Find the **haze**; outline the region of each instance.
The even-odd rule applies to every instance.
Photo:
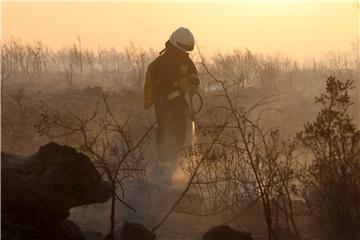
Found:
[[[146,48],[153,48],[158,51],[162,49],[163,45],[173,30],[180,26],[186,26],[192,30],[200,47],[209,54],[215,51],[227,52],[235,48],[248,48],[256,52],[271,54],[278,52],[285,55],[294,57],[301,61],[311,56],[319,58],[331,51],[348,51],[358,38],[358,5],[354,3],[263,3],[135,3],[9,3],[3,3],[2,26],[2,39],[6,41],[12,37],[21,39],[26,42],[40,40],[52,48],[57,49],[72,43],[80,36],[86,48],[96,49],[100,46],[121,48],[131,42]]]

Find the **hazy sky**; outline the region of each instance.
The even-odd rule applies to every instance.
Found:
[[[27,41],[43,40],[46,45],[56,49],[68,45],[80,36],[85,47],[95,49],[99,46],[121,48],[131,41],[146,48],[151,47],[159,51],[173,30],[180,26],[185,26],[192,30],[199,45],[203,50],[209,53],[217,50],[224,51],[229,51],[235,48],[248,48],[256,52],[271,53],[278,51],[285,55],[293,56],[301,60],[309,56],[320,57],[332,50],[350,50],[351,42],[355,42],[359,33],[359,9],[357,3],[336,3],[332,2],[318,3],[300,2],[292,3],[270,1],[253,3],[248,2],[236,3],[96,3],[2,3],[2,40],[9,40],[11,36]]]

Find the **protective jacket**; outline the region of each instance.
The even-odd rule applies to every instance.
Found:
[[[180,50],[167,41],[165,45],[166,47],[160,54],[160,56],[151,63],[148,67],[146,75],[146,79],[144,89],[144,107],[148,108],[157,102],[170,101],[176,98],[178,99],[175,101],[185,101],[184,94],[187,90],[182,83],[182,79],[186,79],[192,85],[196,88],[199,84],[196,67],[186,52]]]
[[[168,96],[175,91],[179,90],[183,92],[181,88],[180,81],[183,78],[187,78],[192,84],[198,86],[199,82],[197,75],[197,71],[195,65],[189,57],[188,53],[182,51],[175,47],[169,42],[167,42],[165,52],[158,57],[157,63],[155,67],[155,75],[158,80],[158,94],[161,96]]]

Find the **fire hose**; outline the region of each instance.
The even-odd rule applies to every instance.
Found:
[[[201,110],[203,106],[203,100],[201,96],[198,91],[195,91],[195,92],[193,96],[189,96],[190,105],[191,111],[190,118],[192,122],[195,122],[195,117]],[[195,95],[196,95],[198,99],[200,104],[197,110],[194,110],[193,99]]]

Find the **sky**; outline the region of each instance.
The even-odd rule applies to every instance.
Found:
[[[255,52],[266,54],[274,54],[278,52],[284,55],[293,57],[301,61],[309,57],[319,58],[325,55],[330,51],[348,51],[359,37],[359,4],[351,1],[338,2],[334,1],[274,1],[245,1],[222,3],[211,1],[185,2],[187,3],[146,1],[133,3],[125,2],[57,2],[30,3],[2,2],[2,41],[7,41],[12,38],[19,38],[26,42],[41,40],[48,46],[56,50],[69,45],[80,37],[84,46],[94,50],[100,47],[114,47],[120,49],[131,42],[144,48],[153,48],[159,52],[163,47],[164,43],[175,29],[181,26],[187,27],[193,32],[197,43],[205,53],[228,52],[236,48],[241,49],[247,48]]]

